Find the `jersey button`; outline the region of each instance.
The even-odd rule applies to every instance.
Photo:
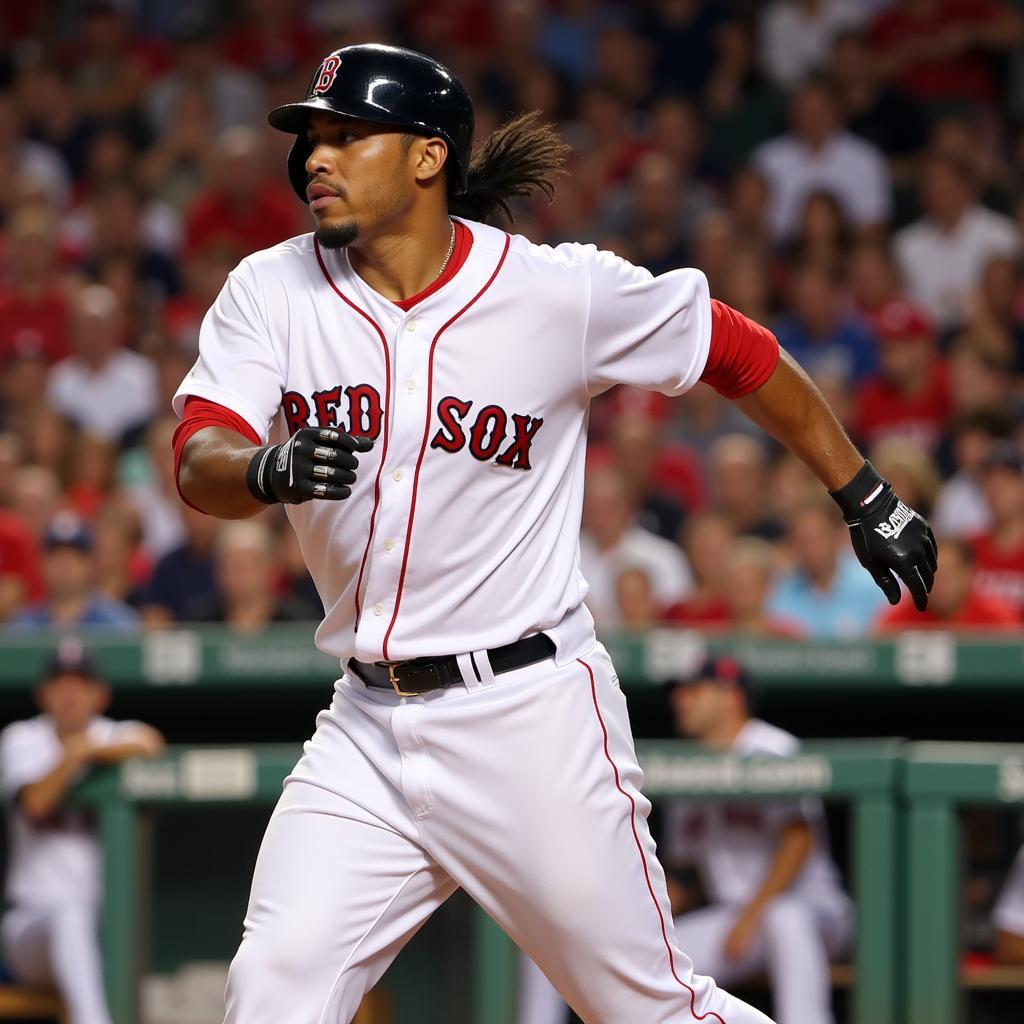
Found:
[[[406,386],[409,391],[414,391],[417,385],[415,380],[410,378],[406,383]]]
[[[375,615],[380,616],[383,612],[383,606],[378,603],[373,606],[372,610]]]
[[[382,546],[384,551],[389,552],[394,549],[394,541],[390,539],[384,541]]]
[[[393,478],[396,482],[400,482],[403,478],[404,474],[402,469],[396,469],[393,474]]]
[[[416,320],[409,320],[407,323],[406,328],[409,333],[416,331]]]

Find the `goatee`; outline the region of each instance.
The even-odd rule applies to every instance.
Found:
[[[358,236],[359,228],[353,219],[340,224],[329,225],[325,224],[317,227],[314,233],[317,241],[321,247],[328,249],[338,249],[347,248]]]

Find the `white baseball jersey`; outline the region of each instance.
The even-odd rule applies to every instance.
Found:
[[[1024,847],[1019,852],[1001,891],[993,911],[993,924],[997,929],[1024,936]]]
[[[95,833],[92,813],[84,809],[59,810],[48,820],[36,823],[29,820],[14,800],[23,787],[42,779],[57,767],[63,756],[63,747],[52,719],[45,714],[11,724],[0,733],[0,785],[9,805],[9,863],[6,886],[7,900],[19,907],[44,908],[72,903],[97,902],[101,894],[101,849]],[[117,722],[104,717],[95,717],[88,727],[88,734],[95,743],[110,744],[140,727],[135,721]]]
[[[280,441],[302,426],[328,425],[375,438],[374,450],[360,457],[359,479],[345,502],[311,501],[286,508],[326,609],[316,644],[341,659],[392,660],[484,650],[542,630],[554,638],[562,661],[593,643],[593,622],[583,603],[587,588],[578,564],[588,404],[592,397],[620,382],[678,396],[698,381],[708,357],[712,313],[706,279],[698,270],[677,270],[659,277],[588,245],[542,246],[477,222],[464,222],[474,237],[468,259],[451,280],[408,312],[371,289],[352,269],[346,250],[322,250],[309,233],[253,255],[236,267],[202,325],[199,358],[174,397],[179,416],[189,395],[219,403],[242,416],[262,440]]]
[[[698,802],[676,800],[665,804],[665,833],[662,844],[668,863],[693,863],[697,868],[710,902],[741,906],[750,902],[761,886],[776,855],[782,829],[788,822],[805,821],[813,827],[816,839],[813,849],[788,893],[819,905],[844,904],[849,900],[843,892],[837,870],[829,854],[821,801],[811,797],[787,800],[738,802],[729,800]],[[743,756],[758,755],[792,756],[799,751],[799,741],[792,735],[761,720],[751,719],[737,736],[730,751]]]

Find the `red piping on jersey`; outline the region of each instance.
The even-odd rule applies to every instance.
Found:
[[[492,273],[485,283],[472,299],[439,328],[431,343],[428,359],[428,375],[424,432],[413,478],[411,502],[403,558],[392,617],[383,641],[383,659],[389,660],[388,643],[398,615],[409,558],[418,484],[421,469],[428,442],[432,415],[432,394],[433,360],[436,347],[441,335],[473,305],[477,302],[493,283],[503,265],[510,246],[511,236],[506,234],[503,251]]]
[[[382,472],[387,454],[391,400],[391,374],[389,350],[382,329],[370,315],[345,296],[332,279],[323,259],[319,243],[314,240],[316,258],[325,278],[337,295],[350,307],[365,319],[376,332],[380,340],[385,362],[385,385],[384,410],[380,459],[374,485],[374,500],[370,518],[369,531],[357,578],[354,599],[356,629],[361,615],[360,593],[366,564],[375,529],[376,517],[380,501]]]
[[[589,679],[594,708],[603,737],[603,753],[613,771],[615,787],[628,801],[631,809],[630,822],[633,837],[640,859],[648,891],[657,913],[663,941],[667,952],[670,969],[674,980],[690,994],[690,1013],[695,1021],[716,1021],[720,1024],[726,1024],[725,1020],[716,1012],[710,1011],[702,1015],[697,1014],[695,1008],[696,993],[694,989],[680,978],[676,971],[671,943],[669,941],[664,917],[653,888],[646,856],[636,826],[636,805],[633,797],[622,787],[618,769],[609,752],[609,735],[598,704],[595,677],[591,666],[581,659],[576,660],[586,669]]]

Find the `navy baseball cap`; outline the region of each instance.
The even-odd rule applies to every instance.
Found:
[[[81,551],[89,553],[92,549],[92,536],[87,526],[77,515],[71,512],[63,511],[57,513],[50,522],[44,535],[43,546],[47,551],[56,547],[67,546],[76,548]]]
[[[83,678],[96,680],[100,678],[95,661],[79,639],[72,637],[62,638],[46,663],[43,677],[45,681],[61,675],[75,675]]]
[[[714,655],[704,658],[691,673],[672,681],[673,686],[685,686],[707,681],[715,682],[720,684],[737,686],[745,693],[749,694],[752,680],[748,671],[739,661],[729,655]]]

